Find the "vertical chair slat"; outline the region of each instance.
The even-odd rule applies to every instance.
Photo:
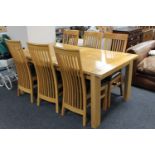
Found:
[[[102,37],[102,33],[100,32],[89,32],[85,31],[84,33],[84,37],[83,46],[93,48],[101,49]]]
[[[63,42],[64,44],[68,44],[77,46],[78,44],[79,35],[79,31],[77,30],[64,30],[63,35]]]
[[[128,37],[128,35],[126,34],[121,34],[115,33],[105,32],[103,37],[105,38],[105,46],[107,44],[107,40],[110,39],[112,40],[111,49],[113,51],[121,52],[125,52],[126,50],[127,43]],[[124,43],[121,43],[122,42]]]

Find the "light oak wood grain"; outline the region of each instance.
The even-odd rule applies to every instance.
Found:
[[[37,75],[38,93],[37,104],[39,107],[40,103],[40,99],[45,100],[51,103],[55,103],[56,105],[56,112],[57,114],[59,110],[58,99],[58,84],[56,75],[55,70],[53,66],[52,58],[49,45],[43,44],[36,44],[28,43],[28,47],[32,60],[34,64]]]
[[[93,75],[91,77],[91,122],[92,128],[95,128],[99,126],[101,121],[101,106],[100,101],[101,85],[101,80],[100,78]]]
[[[102,50],[98,49],[89,48],[85,47],[81,47],[63,44],[57,43],[56,42],[55,46],[61,49],[67,50],[68,49],[76,50],[80,50],[80,55],[81,63],[84,75],[90,79],[91,81],[91,125],[93,128],[97,128],[100,124],[101,119],[100,112],[100,104],[99,106],[100,101],[100,97],[99,84],[101,80],[125,67],[127,67],[127,72],[125,80],[125,93],[126,95],[124,96],[126,100],[129,98],[131,89],[131,84],[132,66],[131,64],[138,56],[134,54],[125,53],[119,52]],[[56,68],[58,67],[58,64],[56,59],[54,50],[51,51],[52,59],[53,63]],[[28,60],[32,60],[28,50],[24,50],[25,54]],[[54,45],[51,45],[51,49],[52,47]]]
[[[105,34],[104,32],[105,46],[105,50],[107,46],[108,48],[108,42],[110,39],[111,43],[111,50],[117,52],[126,52],[126,50],[128,39],[128,35],[126,34],[122,34],[116,33],[106,32]],[[120,89],[120,93],[122,97],[124,93],[123,88],[123,83],[124,85],[122,72],[121,70],[118,72],[114,74],[116,75],[117,73],[117,76],[116,76],[109,81],[108,88],[108,108],[110,108],[111,102],[111,91],[113,86],[118,86]]]
[[[113,41],[111,43],[111,51],[124,52],[126,52],[127,43],[128,39],[128,34],[123,34],[115,33],[108,32],[104,33],[104,36],[103,36],[105,40],[105,50],[108,44],[107,41],[109,40]]]
[[[83,116],[83,126],[86,126],[86,110],[87,98],[86,85],[81,63],[80,54],[79,50],[66,50],[56,47],[54,48],[55,50],[57,59],[63,82],[63,94],[62,111],[62,115],[64,115],[64,110],[67,109],[71,111],[79,114]]]
[[[84,33],[83,46],[86,47],[94,48],[101,49],[102,38],[103,34],[100,32],[89,32],[85,31]]]
[[[29,93],[31,96],[31,102],[32,104],[34,100],[33,97],[33,81],[36,80],[36,77],[32,76],[30,69],[30,66],[29,66],[23,51],[20,41],[7,40],[6,43],[13,58],[15,63],[18,76],[18,88],[17,92],[19,96],[20,95],[24,92]]]
[[[124,95],[124,99],[127,101],[129,98],[131,93],[131,89],[132,75],[133,65],[133,61],[130,61],[126,68],[125,80]]]
[[[63,35],[63,43],[65,44],[76,45],[77,47],[78,43],[79,35],[79,31],[77,30],[64,30]]]

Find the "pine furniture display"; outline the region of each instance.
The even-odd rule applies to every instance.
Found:
[[[81,66],[82,64],[83,71],[85,78],[91,79],[90,80],[91,86],[90,90],[91,102],[91,126],[92,128],[96,128],[100,126],[101,120],[101,106],[100,102],[101,90],[100,92],[101,85],[101,81],[107,77],[120,70],[125,67],[126,68],[124,86],[124,94],[123,96],[126,102],[128,100],[130,96],[131,88],[132,74],[133,62],[137,57],[137,55],[133,54],[118,52],[107,51],[103,50],[84,47],[80,47],[69,45],[57,43],[56,42],[55,46],[62,49],[66,50],[69,49],[80,50]],[[56,58],[54,50],[51,51],[53,65],[54,65],[56,69],[58,68],[58,64]],[[27,60],[32,61],[31,57],[28,50],[25,50],[25,55],[27,58]],[[51,48],[53,48],[53,45],[51,45]]]

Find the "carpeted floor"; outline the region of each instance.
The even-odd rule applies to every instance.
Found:
[[[63,118],[60,114],[55,113],[55,104],[50,104],[46,102],[42,102],[41,106],[38,108],[35,104],[31,104],[29,95],[25,94],[17,98],[16,91],[16,86],[13,90],[9,91],[4,88],[0,88],[0,128],[3,129],[58,129],[62,128],[73,129],[82,128],[82,117],[71,112],[67,112]],[[137,129],[146,128],[155,128],[155,93],[145,90],[133,87],[132,88],[132,96],[128,102],[124,102],[122,97],[118,96],[119,91],[116,88],[112,96],[112,105],[111,109],[107,112],[102,114],[102,122],[100,128],[107,129],[132,129],[139,128]],[[88,122],[86,128],[90,128],[90,109],[88,109]]]

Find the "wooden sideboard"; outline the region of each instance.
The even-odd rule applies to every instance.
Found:
[[[128,34],[128,39],[127,48],[131,47],[141,42],[142,30],[141,28],[135,27],[129,27],[121,26],[123,27],[115,28],[114,27],[113,32],[116,33]]]

